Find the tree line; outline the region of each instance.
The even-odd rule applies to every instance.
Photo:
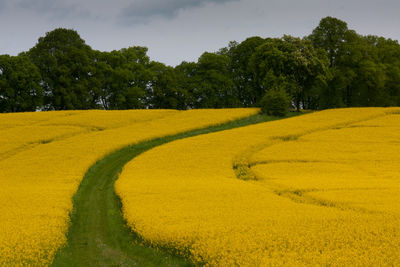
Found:
[[[400,46],[397,41],[371,35],[363,36],[350,29],[344,21],[331,17],[325,17],[308,37],[300,38],[286,35],[281,38],[271,38],[251,37],[240,43],[234,42],[214,53],[206,52],[200,56],[197,62],[183,62],[175,67],[151,60],[147,54],[147,48],[136,46],[109,52],[96,51],[89,47],[76,31],[62,28],[56,29],[41,37],[33,48],[16,56],[0,55],[0,112],[15,112],[40,110],[103,109],[167,108],[178,109],[244,107],[259,106],[264,96],[276,91],[288,98],[293,109],[322,109],[340,107],[379,106],[400,106]]]

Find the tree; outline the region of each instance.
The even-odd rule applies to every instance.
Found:
[[[399,56],[398,43],[375,36],[360,36],[354,31],[348,29],[346,23],[335,18],[328,17],[321,20],[318,26],[309,37],[315,47],[325,50],[328,54],[330,61],[331,73],[334,75],[325,88],[320,94],[320,107],[327,108],[347,106],[383,106],[392,105],[399,102],[397,96],[399,91],[398,80],[396,73],[398,63],[394,63]]]
[[[111,108],[112,103],[110,102],[113,89],[113,74],[114,70],[107,60],[109,53],[107,52],[93,51],[92,63],[93,69],[91,73],[89,81],[89,85],[93,93],[94,97],[98,105],[102,108],[107,110]]]
[[[148,48],[144,47],[138,46],[132,46],[134,47],[124,48],[119,51],[123,57],[123,63],[121,67],[128,69],[133,73],[133,77],[132,81],[133,85],[144,90],[145,90],[149,83],[152,77],[150,59],[147,55]]]
[[[318,108],[318,93],[329,78],[328,61],[326,54],[315,49],[309,41],[289,36],[285,36],[282,38],[267,39],[265,43],[258,47],[251,57],[249,65],[254,74],[256,84],[259,92],[268,90],[276,84],[270,81],[278,77],[284,77],[286,81],[290,84],[290,92],[287,92],[291,97],[294,104],[297,109],[304,108]]]
[[[200,100],[197,97],[199,90],[199,86],[201,82],[200,76],[198,74],[198,67],[197,63],[193,62],[187,62],[183,61],[183,62],[175,67],[175,73],[177,81],[178,86],[180,91],[184,92],[185,96],[183,105],[185,109],[190,108],[195,108]]]
[[[326,85],[320,92],[320,99],[319,104],[320,108],[328,108],[341,107],[349,105],[350,99],[353,94],[350,86],[353,82],[356,75],[352,67],[348,67],[342,62],[346,61],[345,57],[356,55],[350,50],[354,50],[358,41],[358,36],[355,32],[348,29],[347,23],[336,18],[330,17],[322,18],[319,24],[308,38],[316,49],[323,49],[327,54],[329,59],[330,73],[332,74],[332,78],[328,80]]]
[[[275,87],[268,90],[261,100],[260,103],[261,108],[262,112],[268,115],[277,116],[285,116],[288,112],[290,104],[290,99],[287,93],[286,92],[286,88],[284,88],[284,85],[279,85]]]
[[[6,55],[0,55],[0,112],[12,112],[35,111],[41,107],[43,100],[43,92],[40,85],[41,81],[41,77],[39,71],[36,66],[32,64],[24,54],[14,57]]]
[[[347,23],[331,16],[321,19],[319,24],[308,37],[302,39],[289,36],[274,38],[250,37],[240,43],[233,41],[215,53],[203,53],[196,62],[183,62],[174,68],[158,62],[150,61],[146,47],[135,46],[109,52],[93,51],[79,35],[76,31],[60,28],[45,34],[33,48],[17,57],[1,56],[0,77],[0,111],[20,111],[42,109],[48,110],[101,108],[108,109],[153,108],[173,108],[177,109],[241,107],[258,106],[267,92],[284,91],[289,96],[291,104],[298,109],[317,109],[358,106],[387,106],[400,105],[400,46],[397,41],[372,35],[362,36],[347,27]]]
[[[148,107],[153,108],[159,108],[186,109],[185,98],[186,100],[187,91],[183,88],[178,86],[177,71],[173,67],[167,66],[161,63],[157,62],[150,62],[150,69],[152,72],[153,76],[150,82],[147,98],[147,103]]]
[[[250,69],[249,65],[250,59],[258,47],[266,41],[263,38],[257,36],[248,38],[240,44],[230,45],[229,51],[225,54],[231,58],[230,69],[232,79],[235,84],[238,96],[237,96],[240,102],[243,106],[252,106],[256,104],[259,100],[263,92],[263,90],[258,87],[255,81],[254,72]]]
[[[93,54],[93,72],[90,79],[90,84],[92,87],[93,94],[104,109],[122,109],[143,108],[146,103],[146,91],[150,91],[149,87],[153,76],[151,69],[149,57],[147,55],[147,48],[136,46],[122,49],[118,51],[104,52],[95,51]]]
[[[387,79],[386,74],[386,66],[379,57],[376,38],[372,37],[364,37],[357,34],[353,31],[349,30],[346,34],[345,42],[342,44],[340,56],[338,56],[336,64],[333,68],[334,77],[329,85],[330,90],[337,95],[342,95],[343,103],[347,106],[384,106],[388,105],[389,96],[385,87]]]
[[[142,99],[145,95],[145,91],[141,88],[135,85],[134,80],[134,76],[132,72],[128,69],[122,67],[118,67],[113,69],[112,73],[110,86],[111,90],[108,96],[109,108],[112,109],[128,109],[141,108],[143,107],[143,103]]]
[[[230,59],[228,56],[205,52],[198,60],[196,75],[198,75],[199,85],[196,91],[193,92],[194,96],[197,101],[196,107],[201,108],[212,108],[235,107],[239,105],[237,94],[234,84],[230,76],[229,69]]]
[[[386,97],[384,105],[387,106],[400,106],[400,46],[398,41],[390,39],[386,39],[382,37],[373,36],[373,37],[370,36],[370,40],[372,37],[372,43],[376,49],[377,61],[381,63],[381,70],[385,70],[385,83],[384,88]]]
[[[28,55],[33,63],[39,68],[43,81],[42,85],[45,96],[45,107],[48,109],[83,109],[94,108],[97,106],[94,98],[94,94],[89,87],[89,79],[93,70],[90,59],[92,50],[80,37],[76,31],[60,28],[47,33],[44,37],[39,38],[38,42],[34,47],[29,50]]]
[[[330,66],[335,66],[337,59],[340,54],[342,45],[346,40],[346,34],[348,30],[347,23],[336,18],[330,17],[326,17],[321,20],[319,24],[313,31],[309,38],[315,48],[320,48],[324,49],[327,53],[330,61]]]

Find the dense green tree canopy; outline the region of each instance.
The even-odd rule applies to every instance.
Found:
[[[184,88],[180,87],[178,83],[177,72],[173,67],[167,66],[161,63],[157,62],[152,62],[150,65],[150,70],[153,75],[150,82],[147,94],[147,105],[152,108],[165,108],[182,109],[186,109],[186,104],[185,100],[187,97],[187,92]]]
[[[40,70],[43,81],[43,87],[45,95],[45,108],[50,109],[81,109],[96,108],[93,104],[93,94],[89,86],[89,79],[92,68],[90,57],[91,57],[91,49],[80,37],[76,31],[60,28],[46,34],[46,36],[39,38],[38,42],[28,53],[31,60]]]
[[[40,108],[42,104],[43,94],[42,88],[40,84],[41,82],[41,77],[38,68],[33,64],[29,60],[25,55],[14,57],[6,55],[2,55],[0,58],[0,112],[11,112],[34,111]]]
[[[87,109],[98,108],[109,109],[156,108],[191,109],[196,108],[250,107],[263,105],[265,99],[275,99],[275,92],[283,93],[288,97],[291,106],[298,109],[318,109],[359,106],[389,106],[400,105],[400,46],[397,41],[376,36],[363,36],[348,28],[347,23],[336,18],[328,17],[322,19],[310,35],[301,39],[286,35],[281,38],[262,38],[257,36],[248,38],[240,43],[233,41],[223,48],[214,53],[206,52],[201,55],[197,62],[184,62],[174,67],[150,60],[146,47],[134,46],[108,52],[95,51],[73,30],[59,28],[47,33],[39,39],[36,45],[27,52],[15,57],[6,55],[0,56],[0,112],[8,112],[36,110]]]
[[[266,41],[262,38],[257,36],[248,38],[241,43],[231,47],[230,52],[226,53],[231,57],[231,65],[230,67],[231,75],[237,89],[238,96],[238,100],[245,106],[251,106],[257,103],[260,94],[258,93],[259,89],[258,85],[256,83],[254,75],[255,73],[249,68],[250,59],[257,48]]]
[[[289,36],[285,36],[281,38],[268,39],[256,49],[251,58],[249,65],[254,74],[258,90],[257,98],[260,99],[264,92],[277,85],[274,82],[281,82],[282,78],[291,85],[287,86],[288,94],[292,96],[292,100],[297,109],[304,108],[316,108],[318,105],[318,93],[322,88],[329,77],[328,68],[328,59],[324,53],[320,53],[314,48],[310,42]]]
[[[328,85],[320,95],[320,103],[319,108],[326,108],[352,106],[382,106],[399,105],[399,97],[398,68],[400,61],[399,52],[400,47],[397,41],[375,36],[362,36],[353,31],[348,29],[346,23],[334,18],[328,17],[321,20],[320,24],[309,37],[315,47],[325,50],[328,54],[330,59],[330,70],[332,74],[332,78],[328,81]]]
[[[322,48],[327,51],[331,66],[334,66],[341,51],[342,45],[346,40],[346,34],[348,30],[347,23],[338,19],[331,17],[326,17],[321,20],[319,25],[315,28],[309,38],[312,42],[315,48]]]
[[[229,74],[229,69],[230,59],[228,56],[205,52],[198,60],[197,73],[201,78],[199,79],[198,90],[194,94],[196,99],[198,99],[198,108],[212,108],[233,107],[238,105],[236,97],[234,84]]]

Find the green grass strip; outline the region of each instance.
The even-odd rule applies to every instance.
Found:
[[[249,125],[274,120],[281,118],[258,114],[252,116],[223,124],[143,142],[123,148],[110,154],[92,166],[85,175],[73,199],[73,210],[70,215],[71,223],[67,237],[67,244],[58,251],[54,260],[52,266],[193,266],[190,261],[177,255],[166,248],[159,248],[147,246],[139,236],[128,228],[121,212],[121,202],[114,190],[114,184],[124,165],[140,154],[155,147],[175,140]],[[288,116],[294,116],[298,113],[292,113]]]

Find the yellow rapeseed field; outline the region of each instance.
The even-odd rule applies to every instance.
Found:
[[[122,199],[124,215],[130,226],[152,244],[175,248],[198,262],[216,266],[273,266],[278,265],[301,266],[400,266],[400,108],[353,108],[323,111],[279,121],[269,122],[221,132],[180,140],[160,146],[144,153],[126,165],[116,185],[117,192]]]
[[[90,166],[110,152],[127,145],[154,138],[225,122],[258,113],[258,109],[223,109],[219,110],[195,110],[185,111],[163,110],[105,111],[72,111],[0,114],[0,266],[41,266],[50,264],[55,253],[65,242],[69,223],[69,213],[72,209],[72,199],[85,173]]]

